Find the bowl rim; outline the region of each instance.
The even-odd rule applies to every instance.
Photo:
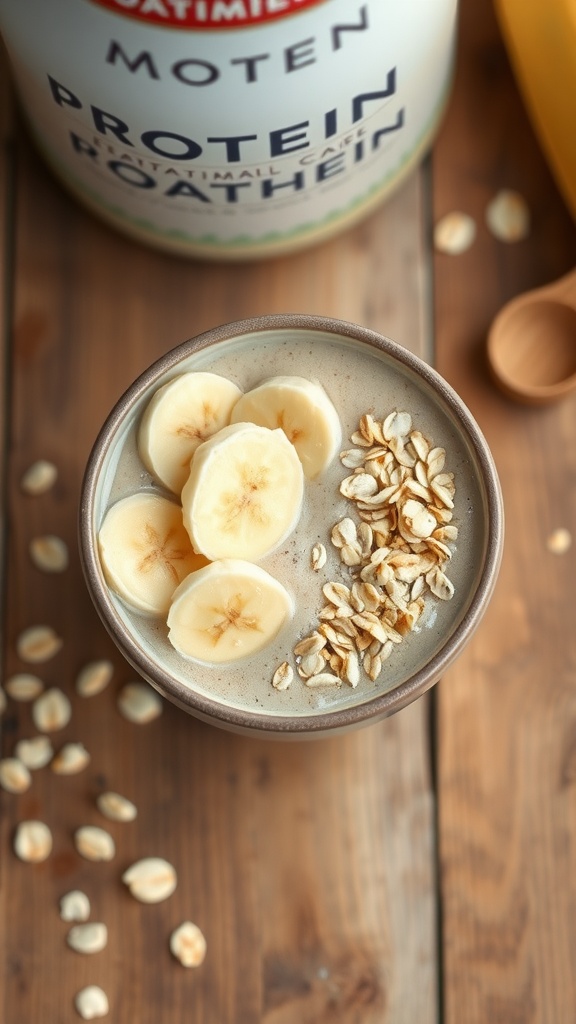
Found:
[[[487,442],[475,419],[461,398],[441,375],[421,358],[388,337],[373,330],[351,322],[312,314],[289,313],[263,315],[222,324],[183,341],[152,362],[119,397],[100,428],[89,455],[82,481],[78,517],[78,531],[80,562],[89,593],[103,624],[128,663],[164,697],[193,716],[217,726],[252,735],[298,737],[333,734],[349,728],[374,722],[404,708],[434,685],[457,657],[478,626],[496,584],[503,551],[504,515],[501,489],[496,467]],[[239,336],[280,330],[293,331],[317,331],[357,340],[386,353],[410,369],[439,395],[466,436],[476,458],[486,506],[487,531],[481,571],[469,604],[447,641],[423,667],[402,683],[361,703],[344,708],[306,715],[287,716],[263,714],[222,704],[176,680],[150,659],[132,634],[120,623],[100,567],[95,530],[95,508],[98,481],[112,440],[130,412],[150,386],[195,352]]]

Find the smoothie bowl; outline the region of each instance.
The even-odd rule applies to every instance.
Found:
[[[95,441],[83,482],[80,512],[80,551],[86,582],[98,612],[126,660],[167,699],[203,721],[239,732],[266,737],[307,738],[330,735],[386,717],[413,701],[438,681],[480,624],[496,581],[502,553],[503,515],[499,481],[488,446],[471,414],[449,385],[425,363],[384,336],[350,323],[305,315],[275,315],[224,325],[183,343],[150,366],[119,399]]]

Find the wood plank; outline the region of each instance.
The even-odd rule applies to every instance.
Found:
[[[508,528],[502,572],[490,610],[473,641],[437,689],[438,717],[439,852],[441,869],[444,947],[444,1003],[446,1024],[557,1022],[576,1020],[574,957],[576,934],[574,757],[576,729],[576,649],[572,605],[575,549],[560,557],[547,551],[546,541],[553,528],[566,527],[576,536],[574,453],[575,400],[541,411],[513,404],[494,390],[486,370],[484,343],[491,320],[503,303],[520,291],[545,283],[568,271],[576,259],[576,231],[550,177],[515,86],[489,0],[466,0],[462,3],[460,57],[452,104],[434,153],[434,217],[456,208],[471,214],[479,225],[476,243],[459,257],[437,255],[435,262],[437,366],[467,401],[491,444],[502,480]],[[526,198],[533,214],[529,239],[509,246],[492,238],[483,223],[487,202],[502,187],[518,189]]]
[[[201,724],[167,705],[161,718],[145,727],[129,726],[115,710],[115,693],[132,674],[104,634],[87,597],[74,548],[80,476],[98,427],[116,398],[142,368],[172,345],[215,324],[264,312],[299,311],[355,320],[385,332],[412,349],[423,351],[428,338],[429,267],[424,257],[425,178],[414,174],[390,204],[345,237],[298,256],[237,267],[189,263],[148,251],[115,235],[68,200],[21,137],[19,141],[16,289],[14,319],[12,449],[10,463],[10,547],[5,674],[23,669],[14,652],[18,631],[33,622],[50,622],[64,638],[63,650],[40,671],[48,684],[64,686],[74,703],[71,725],[54,737],[57,748],[66,740],[83,740],[93,759],[84,775],[55,779],[48,768],[35,774],[32,789],[20,797],[3,797],[2,849],[6,854],[18,819],[42,817],[54,828],[55,852],[43,865],[29,866],[5,855],[1,901],[3,960],[9,965],[0,1014],[5,1023],[69,1019],[75,990],[92,981],[108,991],[112,1020],[127,1024],[189,1019],[204,1024],[319,1024],[335,1020],[350,1024],[432,1024],[437,1020],[434,825],[427,700],[422,700],[386,722],[342,738],[312,743],[281,744],[239,738]],[[102,823],[94,807],[94,795],[106,786],[128,794],[140,808],[137,822],[112,828],[119,849],[114,862],[96,865],[81,861],[72,847],[72,833],[80,823]],[[109,924],[109,947],[93,958],[82,958],[65,948],[66,925],[58,919],[58,897],[76,885],[91,895],[94,917]],[[160,854],[178,866],[178,893],[164,904],[143,906],[133,901],[120,884],[120,873],[134,858]],[[50,530],[65,537],[74,553],[69,571],[60,577],[43,578],[31,565],[26,550],[31,536]],[[206,963],[189,973],[169,957],[167,942],[170,929],[189,916],[201,926],[209,942]],[[99,697],[82,701],[72,692],[76,672],[89,659],[107,656],[116,664],[113,685]],[[18,487],[23,470],[38,457],[53,459],[61,474],[55,488],[40,499],[25,498]],[[18,737],[33,734],[29,707],[11,703],[5,724],[6,754]]]
[[[12,89],[6,59],[0,42],[0,118],[0,397],[0,578],[4,562],[5,516],[6,503],[5,486],[9,405],[7,386],[8,371],[7,366],[9,346],[8,336],[9,330],[12,276],[13,244],[12,216],[14,173],[13,144],[13,112]],[[0,616],[2,612],[3,593],[0,588]]]

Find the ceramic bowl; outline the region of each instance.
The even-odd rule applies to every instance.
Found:
[[[432,687],[461,652],[481,621],[496,582],[503,544],[503,513],[500,486],[491,453],[475,420],[453,389],[426,363],[384,336],[355,324],[307,315],[273,315],[224,325],[181,344],[145,370],[114,406],[95,441],[83,482],[80,513],[80,551],[86,582],[99,615],[127,661],[164,696],[186,712],[217,726],[261,737],[307,738],[330,735],[382,719],[401,709]],[[446,451],[446,471],[453,473],[456,487],[453,522],[459,528],[447,572],[455,590],[451,600],[427,599],[418,624],[395,646],[375,681],[362,672],[359,684],[309,688],[296,671],[291,686],[283,692],[272,687],[273,672],[284,660],[294,665],[293,648],[296,642],[318,625],[318,614],[325,602],[321,588],[326,581],[353,582],[330,539],[332,527],[343,518],[357,515],[338,487],[349,473],[337,456],[321,479],[306,483],[302,514],[294,533],[261,564],[294,595],[295,618],[262,653],[227,666],[211,666],[184,659],[169,643],[165,622],[133,613],[108,587],[99,556],[98,533],[106,510],[112,502],[138,489],[161,489],[139,460],[136,441],[137,424],[148,401],[161,384],[184,370],[209,370],[230,377],[245,391],[270,375],[296,374],[321,381],[340,414],[343,449],[355,447],[349,440],[363,414],[369,412],[382,421],[393,409],[410,412],[413,427]],[[325,544],[327,562],[319,572],[310,567],[313,544]]]

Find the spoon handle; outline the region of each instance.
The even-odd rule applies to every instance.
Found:
[[[550,289],[550,293],[553,293],[556,298],[560,298],[569,305],[576,306],[576,268],[571,271],[559,279]]]

